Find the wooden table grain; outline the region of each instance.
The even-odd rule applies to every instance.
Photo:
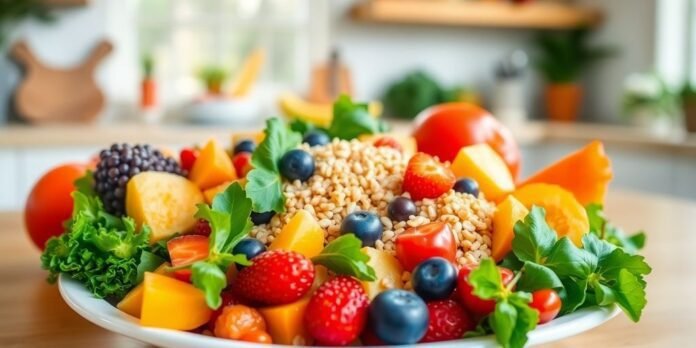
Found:
[[[696,202],[631,192],[611,192],[607,204],[608,213],[614,222],[630,231],[644,229],[648,235],[648,242],[644,253],[653,268],[653,273],[648,276],[648,304],[640,323],[636,324],[621,315],[602,326],[582,334],[546,345],[552,347],[687,347],[696,345],[696,302],[693,297],[696,290]],[[91,324],[74,313],[61,299],[56,287],[45,283],[45,272],[40,269],[38,252],[25,236],[20,213],[0,213],[0,347],[147,347],[143,343],[115,334]]]

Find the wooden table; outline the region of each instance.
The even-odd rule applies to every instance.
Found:
[[[608,212],[615,222],[629,230],[645,229],[648,234],[648,243],[644,252],[653,269],[653,273],[648,277],[648,305],[639,324],[633,324],[623,314],[600,327],[580,335],[548,345],[550,347],[638,347],[686,347],[696,345],[696,301],[694,297],[696,286],[696,203],[651,195],[625,192],[615,192],[610,195],[607,205]],[[114,334],[93,325],[72,312],[60,298],[57,288],[45,283],[45,273],[39,266],[39,253],[30,243],[24,234],[20,213],[0,213],[0,347],[145,347],[142,343]]]

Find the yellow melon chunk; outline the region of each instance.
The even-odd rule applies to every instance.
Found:
[[[323,248],[325,232],[310,213],[305,210],[299,210],[283,228],[276,238],[273,241],[269,247],[269,251],[279,249],[295,251],[309,258],[313,257],[319,254]]]
[[[270,307],[260,308],[259,311],[265,319],[267,330],[271,336],[274,344],[292,345],[301,340],[306,344],[310,344],[310,337],[305,328],[303,320],[305,311],[311,296],[305,296],[299,300],[289,304]]]
[[[374,281],[362,281],[363,287],[371,301],[376,296],[383,291],[393,288],[402,289],[403,285],[402,279],[403,269],[398,260],[392,255],[386,252],[370,247],[365,247],[360,250],[371,258],[368,263],[375,271],[377,279]]]
[[[390,133],[371,134],[367,134],[359,136],[360,141],[369,143],[373,143],[382,137],[388,137],[392,138],[398,142],[401,146],[405,157],[408,158],[412,157],[417,151],[417,144],[415,138],[411,136],[396,132],[388,132]]]
[[[246,131],[242,132],[236,132],[232,134],[231,138],[231,142],[233,146],[243,140],[250,140],[254,141],[257,145],[261,143],[265,138],[265,133],[261,131]]]
[[[491,252],[491,257],[497,262],[503,259],[512,249],[512,242],[514,235],[514,225],[519,221],[525,218],[529,212],[527,208],[513,196],[511,194],[497,206],[493,218],[493,230]]]
[[[471,178],[478,182],[481,191],[485,196],[486,199],[498,202],[501,200],[515,189],[514,182],[509,170],[502,158],[487,144],[478,144],[476,145],[468,146],[461,149],[452,164],[451,169],[458,178],[465,177]]]
[[[216,141],[211,139],[201,151],[193,166],[189,175],[190,180],[194,182],[201,190],[205,190],[232,180],[237,178],[233,164],[227,153],[221,145]]]
[[[226,182],[203,191],[203,193],[206,203],[211,204],[214,198],[217,194],[222,192],[226,190],[228,186],[235,182],[239,182],[242,187],[244,187],[246,183],[246,178],[242,178],[232,181]]]
[[[194,215],[197,209],[196,205],[204,201],[203,195],[195,184],[183,177],[169,173],[159,172],[143,172],[131,178],[127,184],[126,201],[126,213],[135,220],[138,225],[146,224],[152,229],[151,238],[152,243],[177,233],[186,232],[192,228],[196,221]]]
[[[132,316],[139,318],[141,313],[142,307],[144,288],[144,283],[141,283],[134,288],[117,304],[117,308],[122,311]],[[164,275],[168,275],[167,269],[171,266],[167,263],[164,263],[154,270],[154,273]]]
[[[192,285],[163,275],[148,272],[145,273],[143,302],[141,314],[141,325],[145,326],[181,330],[192,330],[208,322],[212,314],[211,309],[207,306],[203,292]]]

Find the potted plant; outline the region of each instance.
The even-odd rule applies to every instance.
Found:
[[[683,112],[686,125],[687,132],[696,132],[696,87],[689,83],[686,83],[680,94],[681,100],[681,104]]]
[[[199,73],[199,77],[203,82],[206,87],[207,92],[212,95],[222,95],[222,86],[228,76],[227,71],[222,67],[214,65],[210,65],[203,68]]]
[[[157,87],[156,82],[154,78],[154,59],[151,54],[147,54],[142,60],[142,71],[143,75],[141,83],[141,109],[150,109],[155,107],[157,103]]]
[[[641,126],[656,134],[663,135],[668,133],[673,129],[674,121],[679,115],[678,98],[676,94],[671,91],[660,77],[653,73],[644,73],[640,74],[632,74],[626,77],[624,82],[623,111],[624,115],[630,118],[634,124]]]
[[[578,29],[572,31],[539,33],[534,41],[537,51],[534,60],[534,65],[546,80],[545,95],[546,110],[549,118],[555,121],[574,121],[577,117],[582,100],[583,91],[581,86],[578,82],[581,74],[589,67],[597,62],[614,54],[613,48],[603,46],[589,47],[587,40],[589,31],[585,29]]]

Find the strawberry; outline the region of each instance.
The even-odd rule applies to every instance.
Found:
[[[361,283],[356,279],[346,276],[339,276],[326,282],[317,289],[311,298],[305,311],[304,318],[305,326],[312,337],[322,345],[346,345],[354,341],[361,333],[365,325],[369,300]]]
[[[240,152],[233,156],[232,160],[237,176],[241,178],[246,176],[246,173],[251,170],[251,160],[252,154],[248,152]]]
[[[429,320],[427,332],[420,342],[434,342],[452,340],[462,338],[465,332],[475,329],[476,324],[474,321],[456,301],[449,300],[440,300],[427,303],[429,314]]]
[[[204,259],[208,257],[209,251],[209,239],[207,236],[197,235],[183,235],[172,239],[167,242],[167,248],[171,261],[172,267],[176,267],[187,266]],[[190,282],[191,272],[190,268],[188,269],[182,269],[174,271],[174,277],[185,282]]]
[[[198,151],[194,149],[190,148],[183,148],[180,153],[180,162],[181,168],[189,172],[192,168],[199,155]]]
[[[403,149],[400,143],[395,139],[391,137],[387,136],[383,136],[376,140],[373,144],[376,147],[390,147],[397,150],[403,153]]]
[[[409,160],[405,173],[403,183],[403,190],[410,193],[412,200],[420,200],[424,198],[436,198],[450,190],[454,185],[456,178],[451,169],[442,164],[436,159],[424,153],[417,153]]]
[[[205,236],[209,236],[211,233],[211,228],[209,222],[204,219],[199,219],[194,226],[194,229],[192,234]]]
[[[313,283],[315,275],[314,267],[311,261],[301,254],[293,251],[279,250],[266,251],[254,258],[252,264],[239,272],[235,281],[232,286],[235,293],[246,299],[266,305],[276,305],[292,303],[300,298],[308,292]]]

